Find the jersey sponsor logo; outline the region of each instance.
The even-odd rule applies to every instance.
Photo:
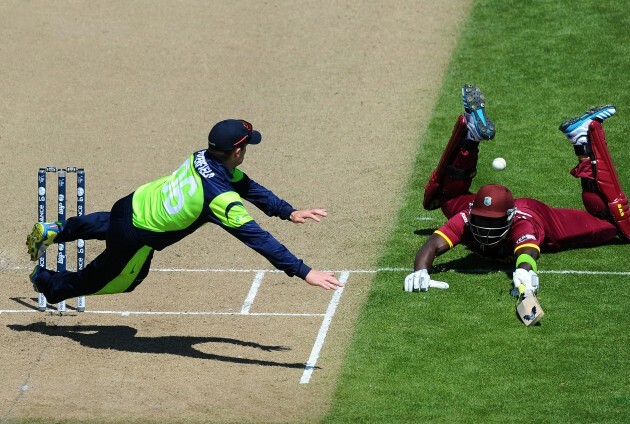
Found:
[[[195,154],[194,162],[194,166],[198,173],[205,178],[211,178],[215,176],[215,174],[209,166],[205,158],[204,151],[200,151]]]
[[[460,212],[460,214],[465,224],[469,223],[468,222],[468,219],[465,212]]]
[[[535,236],[530,234],[527,234],[522,236],[516,240],[516,244],[519,244],[527,240],[536,240],[536,238]]]

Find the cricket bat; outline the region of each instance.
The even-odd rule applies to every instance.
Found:
[[[533,292],[525,293],[525,285],[521,284],[519,287],[519,296],[516,305],[516,310],[517,314],[523,323],[527,326],[533,325],[540,321],[544,314],[544,312],[541,307],[537,298]]]

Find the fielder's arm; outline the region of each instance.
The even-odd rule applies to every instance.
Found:
[[[273,216],[278,217],[284,220],[289,220],[291,213],[296,210],[286,201],[280,198],[270,190],[251,179],[244,173],[237,168],[235,168],[231,185],[240,196],[254,205],[268,216]]]

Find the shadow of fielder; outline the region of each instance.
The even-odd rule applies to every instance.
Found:
[[[207,353],[195,349],[194,345],[205,343],[224,343],[253,348],[269,352],[291,350],[286,346],[270,346],[230,338],[210,337],[180,336],[136,337],[137,329],[127,326],[99,326],[95,325],[83,326],[52,326],[42,322],[25,325],[8,324],[9,328],[15,331],[28,331],[51,336],[64,337],[75,341],[86,347],[97,349],[108,349],[129,352],[179,355],[185,357],[235,363],[292,368],[305,368],[305,363],[287,363],[225,356]]]

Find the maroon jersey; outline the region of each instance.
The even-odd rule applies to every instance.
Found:
[[[469,229],[469,213],[468,208],[454,215],[435,232],[446,240],[451,248],[461,242],[473,251],[497,259],[511,257],[518,248],[525,247],[532,247],[540,251],[556,251],[571,248],[593,246],[607,242],[616,236],[617,230],[615,225],[604,219],[596,217],[583,210],[558,208],[553,208],[537,200],[529,198],[522,198],[514,200],[517,211],[514,217],[513,223],[507,236],[503,241],[492,247],[482,246],[474,239]]]

